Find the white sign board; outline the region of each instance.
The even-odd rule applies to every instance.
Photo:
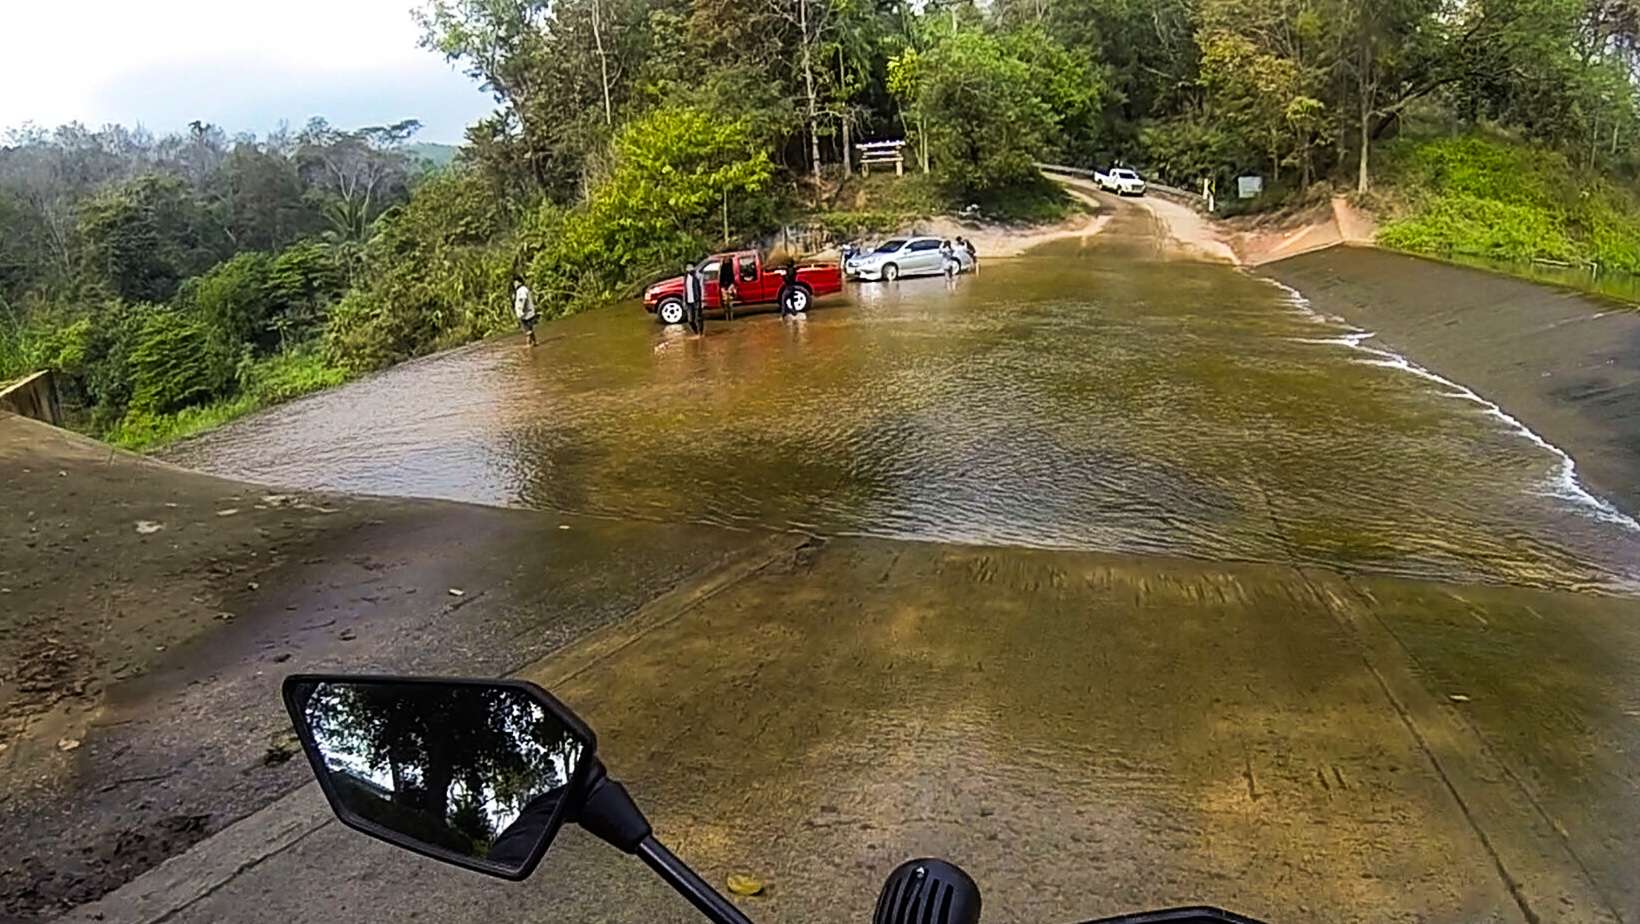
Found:
[[[1244,199],[1258,198],[1263,189],[1263,176],[1252,175],[1237,177],[1239,198]]]

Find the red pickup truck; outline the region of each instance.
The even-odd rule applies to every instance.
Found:
[[[696,266],[704,284],[704,306],[706,310],[721,310],[720,269],[723,261],[732,259],[736,278],[736,311],[743,306],[773,305],[784,299],[790,311],[804,311],[818,298],[840,292],[843,287],[842,268],[834,263],[805,263],[796,265],[792,286],[783,290],[784,279],[777,267],[766,268],[758,251],[748,250],[709,256]],[[663,324],[678,324],[684,321],[684,281],[681,275],[654,283],[643,292],[643,306]]]

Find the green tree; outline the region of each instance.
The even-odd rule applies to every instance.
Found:
[[[267,352],[277,344],[277,334],[271,323],[277,311],[270,279],[271,261],[267,254],[255,251],[239,253],[185,284],[181,300],[195,308],[200,318],[221,344],[233,351]]]
[[[889,85],[917,119],[924,132],[934,168],[943,181],[962,194],[978,194],[1030,181],[1038,175],[1033,163],[1058,141],[1055,115],[1032,84],[1032,68],[1012,55],[992,36],[965,31],[947,39],[926,52],[907,51],[890,62]]]
[[[585,204],[567,215],[555,239],[534,259],[531,267],[532,283],[560,312],[590,297],[605,297],[636,279],[697,255],[707,242],[717,237],[724,201],[729,203],[730,222],[756,225],[770,216],[769,190],[775,168],[748,120],[725,121],[705,109],[685,107],[657,110],[628,124],[614,140],[614,171]]]
[[[129,361],[132,389],[129,406],[131,411],[140,414],[159,414],[173,412],[192,405],[206,403],[224,392],[229,384],[231,372],[228,359],[206,322],[186,312],[160,309],[148,312],[129,353]]]
[[[421,128],[418,120],[406,120],[390,125],[339,131],[321,118],[311,120],[298,137],[297,162],[305,174],[310,188],[320,196],[332,241],[361,243],[368,238],[370,224],[387,208],[405,198],[412,169],[410,158],[401,146]]]
[[[1274,179],[1279,182],[1282,164],[1297,143],[1301,129],[1307,132],[1316,123],[1312,112],[1321,107],[1320,102],[1303,94],[1299,69],[1292,60],[1258,50],[1246,37],[1222,30],[1204,38],[1201,66],[1202,82],[1207,91],[1211,112],[1267,157]]]
[[[237,248],[275,251],[302,237],[320,232],[325,224],[321,211],[309,196],[296,164],[291,158],[253,143],[239,143],[222,161],[218,169],[205,184],[204,197],[207,205]]]
[[[480,336],[501,328],[509,322],[508,281],[516,262],[510,239],[511,211],[494,197],[494,189],[480,172],[459,164],[426,180],[407,204],[385,213],[364,252],[364,269],[347,293],[330,308],[324,334],[325,356],[334,366],[355,371],[378,368],[431,350],[440,345]]]
[[[86,260],[99,282],[121,298],[134,301],[160,302],[171,298],[181,280],[209,266],[230,250],[228,245],[181,180],[169,176],[147,175],[97,194],[78,208],[78,230]]]

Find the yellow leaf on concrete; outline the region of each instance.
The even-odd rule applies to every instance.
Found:
[[[733,894],[743,896],[753,896],[762,893],[765,888],[765,882],[753,876],[741,874],[732,874],[727,877],[727,887]]]

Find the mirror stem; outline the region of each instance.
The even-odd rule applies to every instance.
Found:
[[[651,835],[647,837],[638,845],[637,854],[676,891],[683,895],[702,913],[717,924],[751,924],[750,920],[736,907],[718,893],[704,880]]]
[[[584,800],[575,819],[582,827],[623,852],[637,855],[667,883],[716,924],[751,924],[748,918],[689,867],[653,837],[649,824],[623,785],[609,777],[601,763],[594,758],[588,773]]]

